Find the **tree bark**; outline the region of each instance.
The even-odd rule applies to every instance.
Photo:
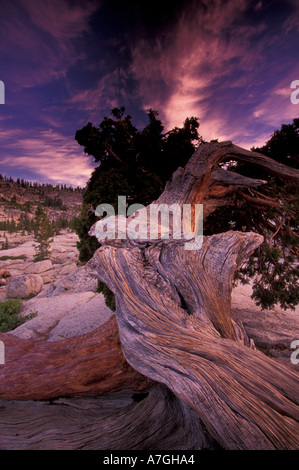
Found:
[[[58,397],[87,396],[97,396],[122,390],[141,391],[147,390],[151,385],[151,380],[142,376],[128,365],[122,353],[116,319],[114,315],[101,327],[84,335],[55,342],[35,341],[22,339],[8,333],[0,335],[0,341],[3,341],[5,348],[5,364],[0,366],[0,399],[19,400],[37,400],[54,399]]]
[[[87,411],[85,423],[92,423],[91,430],[80,437],[82,446],[99,448],[103,445],[121,448],[179,448],[180,439],[184,448],[265,449],[297,449],[299,428],[298,377],[292,371],[268,358],[256,349],[242,327],[231,320],[231,291],[236,271],[264,238],[257,234],[232,231],[203,238],[202,248],[195,250],[185,250],[185,239],[154,240],[147,236],[147,217],[141,230],[146,235],[140,240],[100,239],[101,246],[86,266],[87,271],[102,281],[115,293],[117,329],[115,319],[90,334],[55,343],[31,343],[17,339],[7,334],[0,337],[6,346],[7,364],[0,367],[0,397],[8,399],[41,399],[63,396],[87,396],[121,390],[149,391],[148,397],[139,404],[120,413],[107,441]],[[201,145],[184,169],[179,168],[157,201],[158,204],[203,204],[205,218],[218,207],[234,204],[236,192],[245,187],[258,186],[264,182],[221,171],[219,164],[232,158],[251,163],[275,175],[299,181],[299,172],[277,163],[259,154],[242,149],[229,142]],[[136,424],[137,434],[127,429],[121,441],[116,438],[123,427],[146,412],[150,423],[140,435],[140,420]],[[42,445],[39,438],[29,433],[21,442],[26,447]],[[7,429],[11,426],[6,412],[3,433],[4,443],[11,442]],[[71,434],[61,445],[77,449],[79,445]],[[173,422],[178,428],[175,440],[169,440],[164,429],[173,429]],[[45,420],[44,407],[39,407],[41,419]],[[72,430],[78,422],[73,413]],[[126,220],[127,227],[132,220],[133,216]],[[35,421],[28,417],[32,428]],[[90,233],[97,234],[94,226]],[[150,439],[154,434],[159,439]]]
[[[6,450],[132,450],[173,450],[214,449],[214,444],[206,433],[201,427],[196,415],[190,407],[176,397],[164,386],[156,384],[146,393],[132,396],[125,392],[90,398],[64,398],[48,401],[16,401],[0,400],[0,450]]]
[[[126,359],[131,366],[142,374],[166,386],[193,409],[211,438],[221,447],[227,449],[293,449],[298,447],[299,414],[298,377],[286,368],[279,366],[260,352],[246,346],[240,341],[230,315],[230,298],[234,273],[237,268],[260,241],[259,235],[230,232],[206,238],[200,251],[186,251],[182,241],[160,241],[146,248],[128,243],[125,248],[102,246],[88,264],[91,273],[101,278],[116,295],[117,307],[117,318],[122,346]]]

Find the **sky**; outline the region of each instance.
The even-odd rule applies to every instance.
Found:
[[[75,132],[89,122],[97,126],[112,108],[124,105],[135,126],[141,130],[148,122],[147,112],[150,108],[157,110],[166,132],[176,127],[182,127],[185,119],[192,116],[197,117],[200,123],[199,132],[205,140],[231,140],[236,144],[248,149],[263,145],[283,123],[291,123],[294,118],[299,116],[299,105],[291,102],[291,83],[299,78],[299,0],[184,0],[171,2],[164,0],[0,0],[0,79],[4,85],[5,104],[0,104],[0,174],[43,183],[64,184],[84,187],[96,165],[93,160],[75,140]]]

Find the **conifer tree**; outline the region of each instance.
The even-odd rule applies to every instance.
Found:
[[[36,248],[36,253],[34,257],[34,261],[39,261],[49,258],[49,253],[50,243],[53,238],[53,230],[50,222],[46,213],[43,209],[40,203],[39,203],[36,210],[35,214],[34,227],[34,236],[35,240],[38,244]]]

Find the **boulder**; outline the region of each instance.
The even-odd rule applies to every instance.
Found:
[[[28,241],[24,243],[13,248],[12,248],[5,250],[1,250],[1,256],[16,256],[25,255],[27,259],[32,259],[36,252],[36,247],[37,243],[33,241]]]
[[[83,303],[63,317],[56,326],[50,333],[48,339],[50,341],[56,341],[88,333],[104,324],[114,313],[106,306],[103,294],[96,294],[95,296],[90,298],[86,303]],[[72,294],[64,294],[68,296]]]
[[[58,282],[62,288],[66,291],[81,292],[89,291],[96,292],[98,282],[96,278],[87,273],[85,266],[82,266],[73,271],[68,275],[62,278],[62,280]]]
[[[53,281],[52,280],[47,274],[42,273],[42,277],[44,285],[45,284],[49,284]]]
[[[0,269],[0,286],[2,286],[6,285],[11,277],[11,275],[10,271],[5,268],[1,268],[3,269]]]
[[[64,317],[73,312],[81,306],[88,304],[91,299],[96,295],[92,292],[85,292],[81,293],[66,293],[59,296],[49,298],[45,297],[36,297],[29,300],[24,303],[21,313],[22,317],[28,315],[31,313],[36,313],[35,317],[16,328],[11,333],[21,338],[30,339],[48,339],[52,331],[63,318]],[[84,319],[80,318],[77,320],[82,323],[84,323]],[[71,329],[74,329],[74,325],[72,325]]]
[[[232,296],[232,318],[236,321],[242,323],[248,336],[254,340],[255,346],[267,355],[276,359],[276,361],[283,363],[287,366],[298,372],[298,365],[291,364],[291,356],[292,350],[291,345],[294,340],[299,340],[299,305],[293,310],[289,309],[285,310],[276,305],[273,309],[262,310],[251,297],[252,293],[252,284],[239,285],[233,289]]]
[[[41,290],[43,285],[43,281],[42,277],[36,274],[26,274],[13,277],[7,284],[5,294],[6,292],[6,298],[26,298],[32,294],[37,295]]]
[[[67,264],[60,270],[59,274],[62,276],[66,275],[77,269],[77,264],[73,262]]]
[[[28,267],[27,273],[30,274],[39,274],[49,270],[52,268],[52,262],[48,259],[46,260],[41,261],[34,263],[33,262],[29,268]]]
[[[98,282],[97,279],[88,274],[84,266],[72,270],[67,276],[63,276],[51,284],[48,289],[39,294],[39,296],[44,297],[50,297],[60,295],[66,292],[96,292]]]
[[[60,253],[64,253],[66,251],[65,248],[61,247],[56,247],[58,248],[54,248],[52,252],[52,254]]]

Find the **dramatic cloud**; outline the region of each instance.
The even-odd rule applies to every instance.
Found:
[[[85,58],[84,41],[80,47],[83,36],[90,31],[89,21],[91,17],[100,6],[99,2],[70,2],[66,0],[46,0],[42,2],[35,0],[14,0],[6,5],[5,9],[1,8],[0,27],[0,40],[5,46],[1,55],[1,63],[7,65],[1,70],[6,87],[6,103],[2,118],[0,171],[8,175],[20,175],[25,174],[43,182],[50,181],[85,186],[93,167],[90,158],[84,158],[82,150],[74,139],[75,132],[81,122],[77,113],[72,123],[66,103],[69,98],[67,76],[71,68]]]
[[[107,73],[98,80],[92,88],[84,89],[79,91],[73,89],[71,98],[67,101],[68,105],[80,110],[87,112],[90,120],[93,122],[98,120],[100,114],[106,111],[118,106],[122,99],[126,99],[125,97],[126,93],[125,88],[126,83],[125,72],[121,69]]]
[[[286,75],[285,58],[278,58],[268,52],[273,48],[277,48],[290,25],[287,20],[273,35],[272,24],[267,23],[267,16],[259,16],[263,8],[263,2],[257,2],[253,9],[253,2],[247,0],[224,2],[220,0],[200,2],[201,9],[196,1],[190,8],[183,10],[181,17],[164,38],[157,38],[155,43],[145,40],[136,45],[133,51],[132,73],[138,82],[144,109],[151,107],[159,109],[168,128],[181,125],[186,117],[191,115],[199,117],[201,121],[201,130],[205,138],[236,139],[247,145],[256,143],[260,136],[254,136],[254,131],[248,125],[250,115],[255,118],[250,124],[257,122],[257,118],[265,117],[262,122],[274,126],[279,126],[283,119],[289,119],[296,111],[291,107],[286,92],[278,103],[273,80],[283,71]],[[283,86],[291,82],[291,76],[289,72]],[[280,114],[276,110],[276,103],[279,104]],[[261,98],[266,101],[257,104]]]
[[[190,110],[192,114],[196,114],[200,111],[207,112],[210,96],[216,97],[215,92],[220,85],[230,87],[235,86],[230,81],[232,71],[239,70],[247,72],[253,59],[253,54],[246,54],[246,61],[244,57],[244,49],[249,31],[240,31],[240,27],[233,26],[248,2],[244,0],[230,3],[229,8],[223,9],[222,2],[206,2],[205,8],[185,10],[175,26],[161,44],[158,38],[154,46],[149,42],[144,41],[137,45],[133,51],[133,59],[132,70],[140,85],[140,92],[144,98],[144,107],[155,101],[163,106],[163,111],[169,127],[182,121],[186,115],[186,109]],[[228,38],[224,38],[224,32],[232,30]],[[159,103],[164,95],[164,103]],[[164,90],[160,93],[163,86]]]
[[[179,0],[172,3],[158,2],[124,2],[120,0],[12,0],[0,3],[0,78],[5,84],[5,105],[0,105],[0,173],[40,181],[55,180],[71,184],[85,184],[94,165],[74,139],[76,131],[90,121],[97,125],[114,107],[124,105],[139,129],[147,124],[146,111],[150,108],[158,110],[166,131],[183,124],[186,117],[195,116],[200,119],[200,132],[205,139],[231,140],[247,148],[264,144],[274,130],[297,116],[299,107],[291,103],[291,82],[299,79],[299,66],[296,60],[299,38],[299,6],[297,0]]]

